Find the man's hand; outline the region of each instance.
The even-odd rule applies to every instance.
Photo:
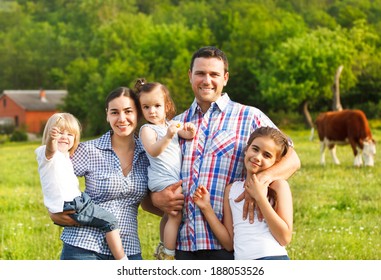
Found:
[[[245,187],[245,191],[239,196],[235,199],[235,202],[239,202],[243,200],[244,199],[245,201],[243,207],[243,220],[246,220],[248,215],[249,217],[249,221],[250,223],[254,223],[254,213],[256,208],[257,210],[258,218],[259,222],[263,220],[263,216],[259,208],[257,207],[256,202],[250,195],[246,189],[246,187]],[[257,174],[257,180],[262,184],[266,184],[268,185],[270,181],[271,183],[270,177],[266,176],[263,172]],[[252,177],[248,177],[244,183],[245,186],[252,186],[254,185],[254,180]],[[261,178],[260,174],[262,174]]]
[[[184,203],[184,195],[182,194],[182,190],[181,186],[183,181],[178,182],[173,184],[169,186],[163,190],[159,192],[151,192],[151,197],[153,205],[158,208],[162,210],[162,211],[171,215],[176,215],[178,211],[181,211]]]
[[[76,212],[73,210],[69,210],[71,211],[66,211],[58,213],[53,213],[49,212],[49,215],[52,221],[56,224],[62,226],[78,226],[79,224],[69,216],[69,214],[73,214]]]

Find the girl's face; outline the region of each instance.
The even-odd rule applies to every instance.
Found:
[[[244,162],[246,169],[249,173],[253,173],[255,174],[272,166],[276,161],[279,150],[274,141],[269,137],[256,137],[252,142],[247,148],[245,155]]]
[[[57,148],[60,152],[65,153],[66,153],[72,148],[74,144],[75,136],[74,134],[69,132],[66,130],[61,130],[60,135],[60,136],[57,141]]]
[[[139,99],[143,115],[147,122],[157,125],[165,125],[166,119],[166,108],[163,93],[160,88],[161,87],[157,87],[150,92],[141,92]]]
[[[137,126],[138,120],[138,113],[136,105],[133,99],[125,96],[121,96],[116,98],[109,102],[108,106],[107,115],[107,120],[110,124],[111,127],[114,132],[114,134],[118,136],[123,137],[129,136],[133,134]]]

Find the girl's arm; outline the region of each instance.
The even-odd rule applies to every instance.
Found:
[[[293,208],[291,191],[288,182],[285,180],[278,180],[273,182],[271,188],[277,193],[277,204],[276,209],[273,208],[267,198],[267,186],[259,182],[255,174],[253,176],[254,186],[245,186],[250,195],[255,199],[267,223],[272,234],[279,243],[284,246],[290,243],[292,237],[293,219]]]
[[[155,157],[159,156],[168,146],[171,142],[172,139],[176,132],[173,133],[173,128],[172,130],[171,125],[168,129],[166,136],[162,138],[159,140],[157,140],[157,133],[151,128],[147,126],[143,127],[140,133],[140,138],[143,145],[146,151],[150,156]]]
[[[59,139],[60,135],[60,130],[56,127],[52,127],[52,129],[50,130],[46,145],[45,156],[48,160],[52,158],[54,154],[57,150],[57,140]]]
[[[196,205],[199,207],[212,230],[214,234],[223,247],[228,251],[233,251],[233,235],[232,217],[228,200],[228,195],[230,190],[230,186],[226,187],[224,198],[224,224],[220,222],[215,213],[210,203],[210,195],[208,191],[205,187],[201,185],[196,190],[193,196],[193,199]],[[229,212],[228,217],[225,216],[227,211]],[[225,207],[229,206],[228,207],[225,212]],[[225,222],[231,224],[225,224]]]

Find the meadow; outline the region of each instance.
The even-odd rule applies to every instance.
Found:
[[[374,167],[354,168],[353,163],[353,155],[349,146],[337,147],[337,155],[341,162],[339,166],[333,165],[329,153],[326,154],[326,166],[319,165],[319,143],[316,136],[312,142],[309,140],[310,130],[284,130],[292,138],[302,163],[302,168],[289,180],[293,194],[294,214],[294,227],[292,243],[287,247],[290,258],[294,260],[381,260],[381,226],[380,222],[381,204],[381,162],[380,153],[376,154]],[[60,234],[62,229],[52,223],[43,204],[41,191],[34,151],[40,142],[29,142],[27,143],[10,143],[0,144],[0,260],[52,260],[59,259],[61,247]],[[140,209],[139,214],[139,231],[144,259],[153,259],[152,255],[159,239],[159,218]],[[373,127],[372,132],[379,143],[381,139],[381,127]]]

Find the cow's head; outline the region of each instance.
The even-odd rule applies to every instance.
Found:
[[[362,154],[363,154],[364,165],[367,166],[374,166],[374,156],[376,153],[376,145],[375,140],[371,139],[363,142],[363,150]]]

